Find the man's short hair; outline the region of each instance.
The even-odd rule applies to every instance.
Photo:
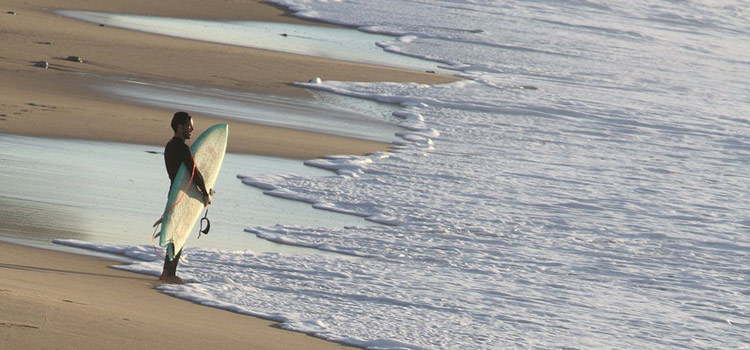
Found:
[[[179,111],[181,112],[176,112],[173,116],[171,123],[172,130],[173,129],[176,133],[178,126],[178,125],[182,124],[185,125],[189,123],[191,117],[187,112]]]

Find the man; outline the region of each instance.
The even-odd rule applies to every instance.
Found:
[[[190,171],[194,168],[194,160],[190,148],[185,144],[185,140],[190,138],[194,129],[194,124],[191,116],[185,112],[176,112],[171,122],[171,126],[174,132],[174,136],[167,144],[164,151],[164,156],[166,168],[171,182],[170,189],[174,184],[177,173],[181,164],[185,164],[186,168]],[[182,279],[176,276],[176,271],[181,252],[175,252],[174,260],[170,261],[166,256],[160,280],[170,283],[183,283]],[[211,205],[211,196],[215,193],[213,189],[207,190],[205,184],[204,179],[199,169],[196,166],[193,176],[193,182],[203,194],[204,198],[204,202],[206,206]]]

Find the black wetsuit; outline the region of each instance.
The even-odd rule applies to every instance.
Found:
[[[194,165],[194,161],[189,147],[185,143],[183,139],[174,136],[167,144],[164,151],[164,156],[166,168],[171,182],[170,189],[174,182],[178,171],[181,164],[184,163],[188,172],[192,171]],[[193,178],[193,182],[203,194],[209,193],[205,186],[204,180],[202,174],[196,166]]]
[[[185,140],[174,136],[167,144],[164,151],[164,156],[166,168],[170,179],[170,193],[171,188],[174,184],[180,165],[184,163],[187,171],[192,172],[194,161],[189,147],[185,144]],[[176,252],[173,260],[169,261],[168,257],[165,258],[164,271],[169,273],[170,275],[175,276],[178,263],[181,254],[181,250]],[[192,183],[203,193],[207,195],[208,191],[206,188],[203,176],[196,166]]]

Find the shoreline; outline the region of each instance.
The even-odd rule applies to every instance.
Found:
[[[300,55],[190,40],[98,25],[57,15],[53,11],[59,7],[54,1],[39,1],[32,5],[15,0],[5,7],[14,11],[15,15],[2,13],[9,34],[0,37],[0,45],[7,48],[0,59],[0,116],[0,133],[34,136],[86,139],[161,145],[172,136],[169,121],[174,110],[139,105],[93,92],[86,85],[108,77],[132,77],[139,80],[165,82],[298,98],[311,98],[310,91],[292,84],[318,76],[326,80],[411,82],[434,84],[456,81],[456,77]],[[308,159],[334,154],[365,154],[389,149],[389,144],[327,134],[241,122],[230,122],[233,132],[227,148],[233,152],[267,155],[299,159]],[[66,4],[69,9],[209,19],[259,20],[333,26],[325,23],[299,19],[263,1],[215,6],[191,0],[189,5],[173,0],[155,4],[141,0],[126,3],[104,4],[89,0],[77,0]],[[197,131],[221,120],[197,115]],[[80,56],[84,62],[67,61],[68,56]],[[48,61],[49,68],[36,67],[35,62]]]
[[[81,75],[73,77],[66,76],[50,81],[38,81],[32,74],[21,72],[9,77],[0,70],[0,80],[19,83],[16,88],[0,96],[0,134],[6,134],[47,138],[62,138],[148,145],[162,148],[173,135],[169,124],[173,114],[177,110],[144,105],[108,97],[86,86],[81,81],[92,83],[101,82],[103,78]],[[389,151],[391,143],[356,138],[319,132],[229,120],[191,112],[187,109],[195,118],[197,136],[213,124],[229,123],[230,136],[227,148],[227,152],[272,156],[291,159],[306,160],[334,154],[351,154],[360,155],[380,151]]]

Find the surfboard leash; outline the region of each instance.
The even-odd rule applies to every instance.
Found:
[[[157,255],[160,259],[164,259],[164,257],[160,254],[159,250],[155,247],[155,237],[160,234],[158,231],[158,226],[160,226],[160,224],[158,225],[154,225],[155,229],[154,228],[154,232],[152,235],[151,241],[152,247]]]
[[[210,221],[207,217],[208,213],[208,207],[206,207],[205,213],[203,218],[201,219],[199,232],[198,235],[198,240],[201,236],[201,234],[207,235],[209,233],[210,227]],[[204,220],[206,225],[205,230],[203,226],[204,224]]]

